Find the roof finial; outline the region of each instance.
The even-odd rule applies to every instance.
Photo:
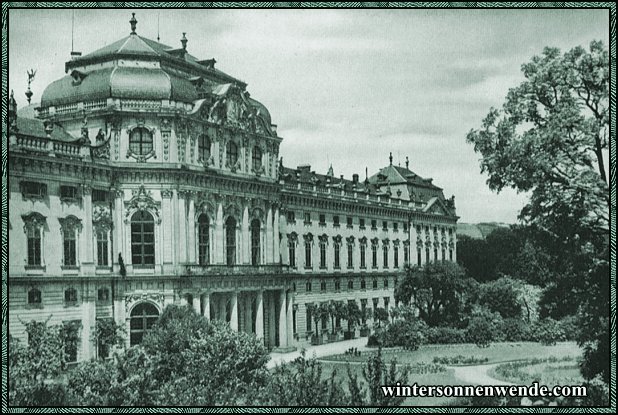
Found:
[[[182,48],[186,51],[188,39],[186,37],[186,32],[183,32],[183,35],[181,39]]]
[[[158,13],[157,16],[157,42],[160,42],[160,13]]]
[[[409,159],[407,155],[406,157],[406,162],[405,160],[406,168],[407,169],[409,169]]]
[[[390,164],[392,167],[393,158],[392,153],[391,151],[389,157]]]
[[[27,71],[28,79],[28,87],[26,92],[25,93],[27,100],[30,105],[31,102],[31,98],[33,95],[33,93],[30,88],[31,84],[35,77],[36,71],[37,70],[31,69]]]
[[[130,22],[131,26],[131,34],[136,34],[136,26],[138,21],[137,20],[135,17],[135,13],[132,13],[132,17],[129,22]]]

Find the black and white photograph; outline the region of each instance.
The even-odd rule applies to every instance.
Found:
[[[2,217],[3,413],[33,408],[136,408],[245,407],[247,412],[301,407],[342,413],[360,407],[425,407],[428,412],[450,408],[591,407],[615,411],[615,194],[615,64],[615,3],[503,3],[500,8],[474,6],[478,3],[438,3],[399,9],[395,3],[319,3],[241,3],[258,8],[217,8],[215,3],[150,4],[131,8],[127,3],[44,3],[13,3],[2,6],[3,70]]]

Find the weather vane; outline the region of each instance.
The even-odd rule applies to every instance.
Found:
[[[32,69],[31,69],[27,71],[28,79],[28,87],[26,92],[25,93],[26,96],[29,104],[30,104],[33,93],[30,88],[31,84],[34,80],[36,74],[36,70]]]

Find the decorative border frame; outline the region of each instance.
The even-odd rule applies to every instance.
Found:
[[[610,14],[610,86],[611,139],[610,146],[610,166],[615,167],[616,163],[615,121],[616,101],[616,5],[612,2],[553,2],[519,3],[515,2],[503,3],[459,2],[447,3],[428,2],[410,3],[405,2],[331,3],[288,2],[244,3],[218,3],[210,2],[194,3],[184,2],[180,3],[164,2],[141,3],[131,2],[100,3],[70,2],[65,3],[53,2],[30,2],[26,3],[4,2],[2,6],[2,108],[3,125],[7,126],[8,94],[8,10],[12,8],[94,8],[101,7],[134,8],[240,8],[244,7],[279,8],[310,8],[323,7],[342,8],[361,7],[384,8],[607,8]],[[3,127],[2,164],[2,341],[2,409],[4,413],[22,413],[26,408],[8,407],[8,385],[6,359],[8,317],[7,273],[8,267],[8,173],[6,169],[8,152],[8,129]],[[341,407],[325,408],[302,408],[249,407],[240,409],[244,413],[272,413],[285,411],[342,413],[357,412],[371,412],[371,408],[362,409]],[[611,350],[616,350],[616,245],[610,243],[611,285],[610,289],[611,309]],[[611,363],[612,371],[610,380],[611,408],[558,408],[556,412],[584,413],[592,411],[596,413],[613,413],[616,407],[616,365],[615,356]],[[453,412],[496,413],[547,413],[549,408],[534,407],[502,408],[480,408],[453,408]],[[610,235],[614,242],[616,238],[616,177],[614,168],[610,168],[610,188],[611,196],[610,219]],[[378,409],[384,413],[444,413],[444,407],[389,407]],[[168,408],[122,408],[123,412],[132,413],[165,412],[169,411],[191,413],[196,411],[190,407]],[[95,408],[74,407],[62,408],[49,408],[41,407],[33,411],[40,413],[49,413],[56,412],[71,413],[94,412]],[[239,407],[219,407],[217,408],[202,408],[200,412],[213,413],[233,413],[239,411]],[[114,411],[110,408],[101,411]]]

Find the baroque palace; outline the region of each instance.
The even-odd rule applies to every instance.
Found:
[[[83,361],[99,353],[92,334],[99,319],[112,319],[126,328],[127,346],[139,343],[167,304],[186,304],[205,317],[227,321],[233,329],[257,335],[270,350],[286,350],[308,344],[317,331],[338,333],[341,319],[323,319],[317,324],[312,305],[356,302],[360,311],[394,307],[394,287],[407,266],[456,259],[456,220],[454,198],[445,199],[442,189],[406,168],[391,164],[361,181],[356,173],[349,181],[332,173],[317,174],[308,166],[284,167],[278,153],[281,139],[266,107],[250,96],[245,83],[215,68],[215,59],[200,60],[188,53],[185,34],[178,49],[137,35],[137,20],[133,14],[129,36],[84,56],[75,51],[65,66],[67,75],[47,86],[34,116],[20,116],[12,93],[9,104],[9,269],[8,282],[9,334],[26,342],[25,323],[34,320],[57,324],[75,322],[79,330],[79,345],[70,358]],[[372,327],[371,316],[355,329]]]

